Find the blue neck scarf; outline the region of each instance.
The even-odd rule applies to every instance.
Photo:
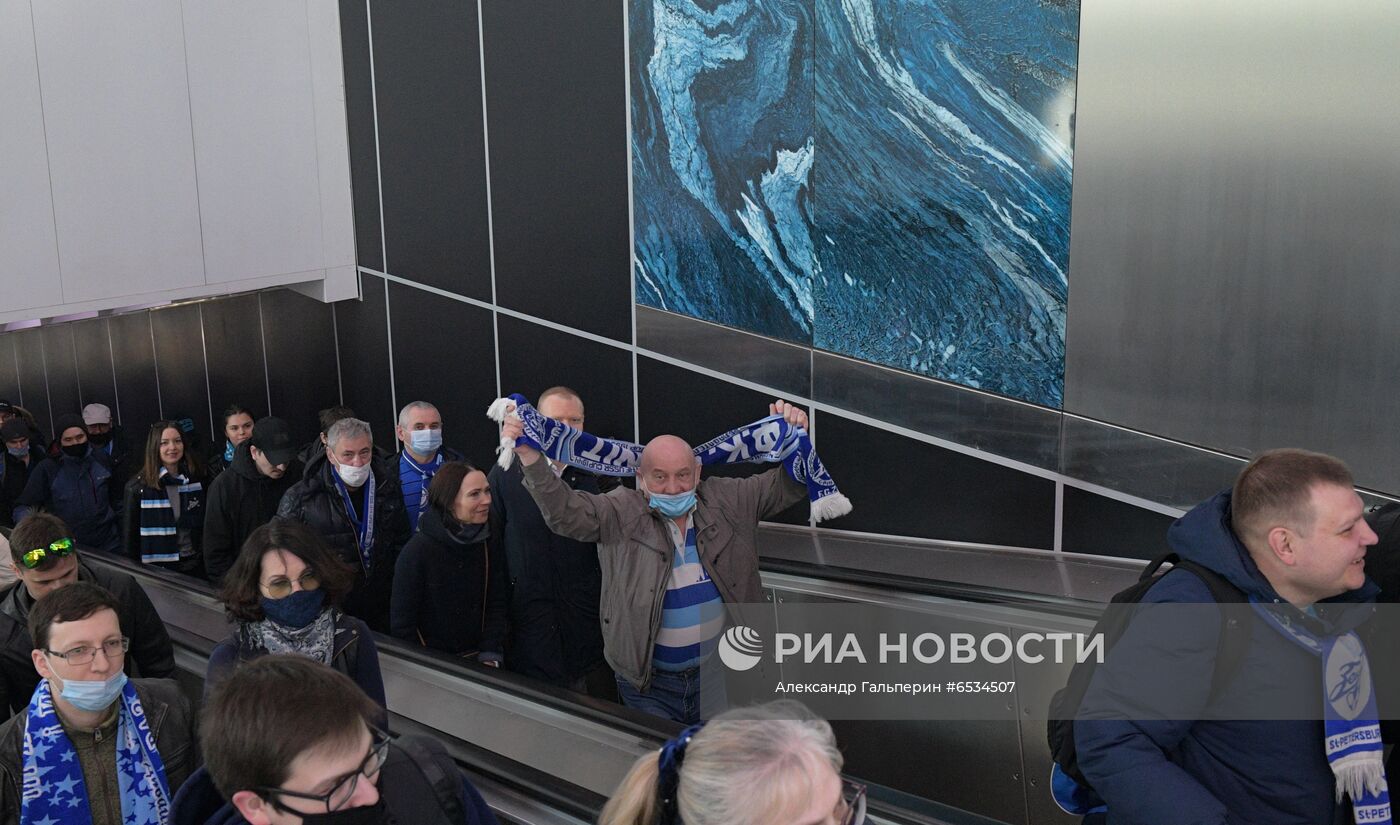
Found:
[[[806,486],[814,518],[819,522],[851,512],[852,504],[840,491],[820,460],[806,430],[790,425],[782,416],[772,415],[748,425],[728,432],[693,449],[702,465],[741,463],[781,463],[791,478]],[[511,404],[525,427],[519,443],[535,448],[551,459],[598,474],[613,476],[635,476],[644,445],[594,436],[542,415],[521,395],[515,394],[493,402],[486,414],[499,423],[503,423]],[[508,470],[514,458],[513,445],[502,441],[498,465]]]
[[[235,445],[230,441],[226,441],[226,447],[223,453],[223,460],[227,463],[232,461],[234,457],[236,449]]]
[[[54,709],[49,681],[45,678],[34,692],[27,713],[23,743],[21,822],[51,825],[88,825],[92,820],[82,769],[73,745],[64,730]],[[128,681],[119,700],[119,717],[116,742],[118,783],[123,821],[129,825],[167,825],[170,821],[171,794],[167,783],[163,762],[133,684]]]
[[[1363,645],[1355,632],[1319,637],[1301,621],[1286,615],[1279,606],[1263,604],[1252,597],[1251,605],[1267,624],[1289,640],[1321,659],[1322,667],[1326,755],[1335,777],[1337,802],[1345,794],[1351,797],[1356,823],[1388,825],[1392,822],[1377,709],[1369,664]]]
[[[362,488],[365,498],[364,514],[357,516],[353,501],[348,489],[335,470],[331,467],[331,474],[342,499],[348,517],[355,529],[356,540],[365,573],[369,574],[371,562],[371,553],[374,541],[376,480],[373,470],[368,474],[366,483]]]

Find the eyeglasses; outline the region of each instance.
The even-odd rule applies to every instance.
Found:
[[[47,654],[64,659],[70,665],[78,666],[90,663],[95,659],[97,651],[101,650],[109,662],[122,656],[129,649],[130,639],[125,637],[105,641],[100,647],[84,646],[75,647],[64,652],[45,650]]]
[[[372,745],[360,767],[354,772],[340,779],[328,793],[321,795],[290,791],[281,788],[261,787],[250,789],[257,793],[268,795],[268,800],[273,807],[284,813],[300,816],[316,812],[293,810],[281,804],[274,796],[290,797],[324,804],[327,813],[342,809],[354,795],[359,778],[374,779],[387,759],[390,743],[388,735],[371,726]]]
[[[842,779],[842,799],[838,806],[837,812],[840,825],[861,825],[865,822],[867,789],[865,785],[848,780]]]
[[[21,557],[22,564],[28,569],[34,569],[40,566],[49,558],[60,558],[70,555],[74,550],[74,542],[72,538],[62,538],[52,543],[46,548],[37,548],[24,553]]]
[[[263,585],[271,599],[279,599],[287,597],[293,592],[292,581],[280,576]],[[318,575],[313,571],[308,570],[295,580],[301,590],[310,591],[317,590],[321,584]]]

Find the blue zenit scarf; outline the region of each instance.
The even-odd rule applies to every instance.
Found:
[[[92,820],[82,769],[75,750],[55,713],[49,682],[45,678],[35,691],[28,708],[23,743],[21,822],[51,825],[85,825]],[[170,821],[171,797],[162,760],[133,684],[128,680],[121,694],[116,742],[118,783],[123,821],[129,825],[167,825]]]
[[[1388,825],[1392,822],[1375,694],[1373,689],[1369,664],[1363,644],[1355,632],[1320,637],[1281,608],[1251,599],[1252,608],[1272,627],[1287,639],[1320,658],[1322,665],[1325,745],[1327,758],[1335,777],[1337,802],[1345,794],[1351,798],[1356,822]]]
[[[782,416],[772,415],[717,437],[693,449],[702,465],[742,463],[782,463],[791,478],[806,485],[813,516],[817,522],[844,515],[852,510],[851,502],[841,493],[819,458],[806,430],[789,424]],[[512,410],[523,422],[524,432],[518,443],[537,449],[551,459],[598,474],[613,476],[635,476],[644,445],[594,436],[542,415],[522,395],[514,394],[497,400],[488,408],[487,415],[500,424]],[[502,439],[498,463],[504,470],[512,466],[514,445]]]

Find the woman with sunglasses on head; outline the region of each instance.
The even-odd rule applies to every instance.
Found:
[[[216,647],[211,656],[205,682],[205,696],[240,663],[271,653],[296,654],[326,664],[350,677],[380,708],[385,708],[385,697],[377,650],[367,624],[342,612],[340,606],[353,585],[353,573],[312,530],[299,523],[276,519],[252,531],[224,581],[222,596],[228,616],[239,624],[234,634]],[[387,711],[379,724],[387,726]]]
[[[843,760],[830,725],[799,703],[787,700],[727,711],[707,722],[688,728],[656,753],[641,756],[602,811],[598,825],[840,825],[859,825],[865,821],[865,786],[841,780]]]
[[[186,575],[205,578],[201,549],[207,478],[197,457],[187,449],[183,432],[175,421],[159,421],[152,426],[146,441],[141,468],[126,486],[123,519],[124,548],[128,557],[146,564],[164,567]]]

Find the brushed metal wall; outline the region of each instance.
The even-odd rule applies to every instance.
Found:
[[[1276,446],[1300,446],[1335,453],[1351,463],[1360,485],[1400,493],[1400,261],[1400,57],[1400,4],[1388,0],[1099,0],[1082,7],[1065,394],[1067,411],[1241,455]]]

